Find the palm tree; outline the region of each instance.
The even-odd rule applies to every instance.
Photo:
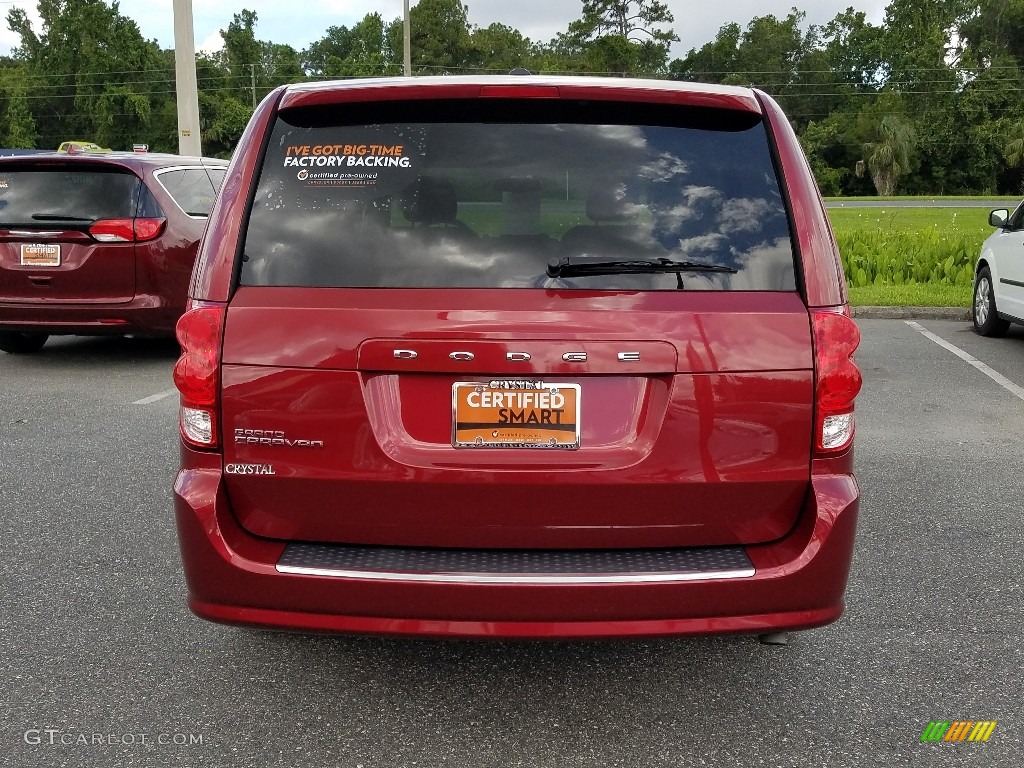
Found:
[[[1009,168],[1015,168],[1024,164],[1024,121],[1017,121],[1011,125],[1004,135],[1007,141],[1002,152]]]
[[[916,144],[916,133],[911,125],[896,115],[888,115],[882,119],[877,128],[877,140],[864,144],[864,151],[867,157],[866,164],[879,196],[889,196],[893,194],[900,178],[910,171],[910,159]]]

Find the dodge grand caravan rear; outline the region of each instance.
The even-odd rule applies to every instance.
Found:
[[[772,99],[757,90],[666,82],[513,76],[355,81],[284,86],[271,94],[254,114],[232,161],[193,275],[190,308],[178,324],[182,465],[173,488],[190,609],[211,621],[289,629],[461,636],[591,637],[646,634],[767,633],[820,626],[841,616],[860,494],[852,472],[853,404],[862,380],[852,358],[860,336],[849,317],[842,269],[816,187],[788,122]]]

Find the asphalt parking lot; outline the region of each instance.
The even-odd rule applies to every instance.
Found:
[[[354,768],[517,766],[1019,766],[1024,764],[1024,619],[1024,482],[1019,447],[1024,421],[1024,328],[1003,339],[980,339],[961,321],[862,320],[863,343],[858,358],[867,383],[858,404],[858,471],[864,499],[845,618],[827,627],[796,635],[786,647],[768,647],[746,637],[577,643],[480,643],[290,635],[234,629],[202,622],[186,612],[169,491],[176,462],[176,404],[169,377],[177,347],[164,341],[80,339],[51,340],[41,354],[24,358],[0,354],[0,553],[4,567],[0,585],[1,753],[9,766],[342,766]],[[929,721],[997,721],[989,742],[920,742]]]

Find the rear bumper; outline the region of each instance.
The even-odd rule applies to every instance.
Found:
[[[169,306],[165,297],[156,295],[137,295],[131,302],[116,304],[89,304],[0,302],[0,330],[53,335],[120,335],[133,333],[156,336],[173,336],[176,322],[184,310],[184,306]]]
[[[745,548],[756,572],[745,578],[633,584],[473,584],[349,578],[279,572],[277,565],[287,543],[254,537],[237,525],[226,496],[218,457],[210,455],[210,466],[179,471],[174,488],[175,511],[191,611],[204,618],[218,622],[292,630],[467,637],[595,638],[620,636],[749,633],[805,629],[826,624],[841,616],[855,533],[860,490],[851,474],[815,476],[798,524],[786,537],[775,542]]]

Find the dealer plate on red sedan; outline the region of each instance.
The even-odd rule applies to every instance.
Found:
[[[61,253],[59,244],[21,244],[20,260],[21,266],[47,267],[60,266],[61,262]]]
[[[453,446],[457,448],[522,448],[575,450],[580,446],[580,388],[578,384],[548,382],[533,380],[493,380],[489,382],[457,382],[453,384]]]

